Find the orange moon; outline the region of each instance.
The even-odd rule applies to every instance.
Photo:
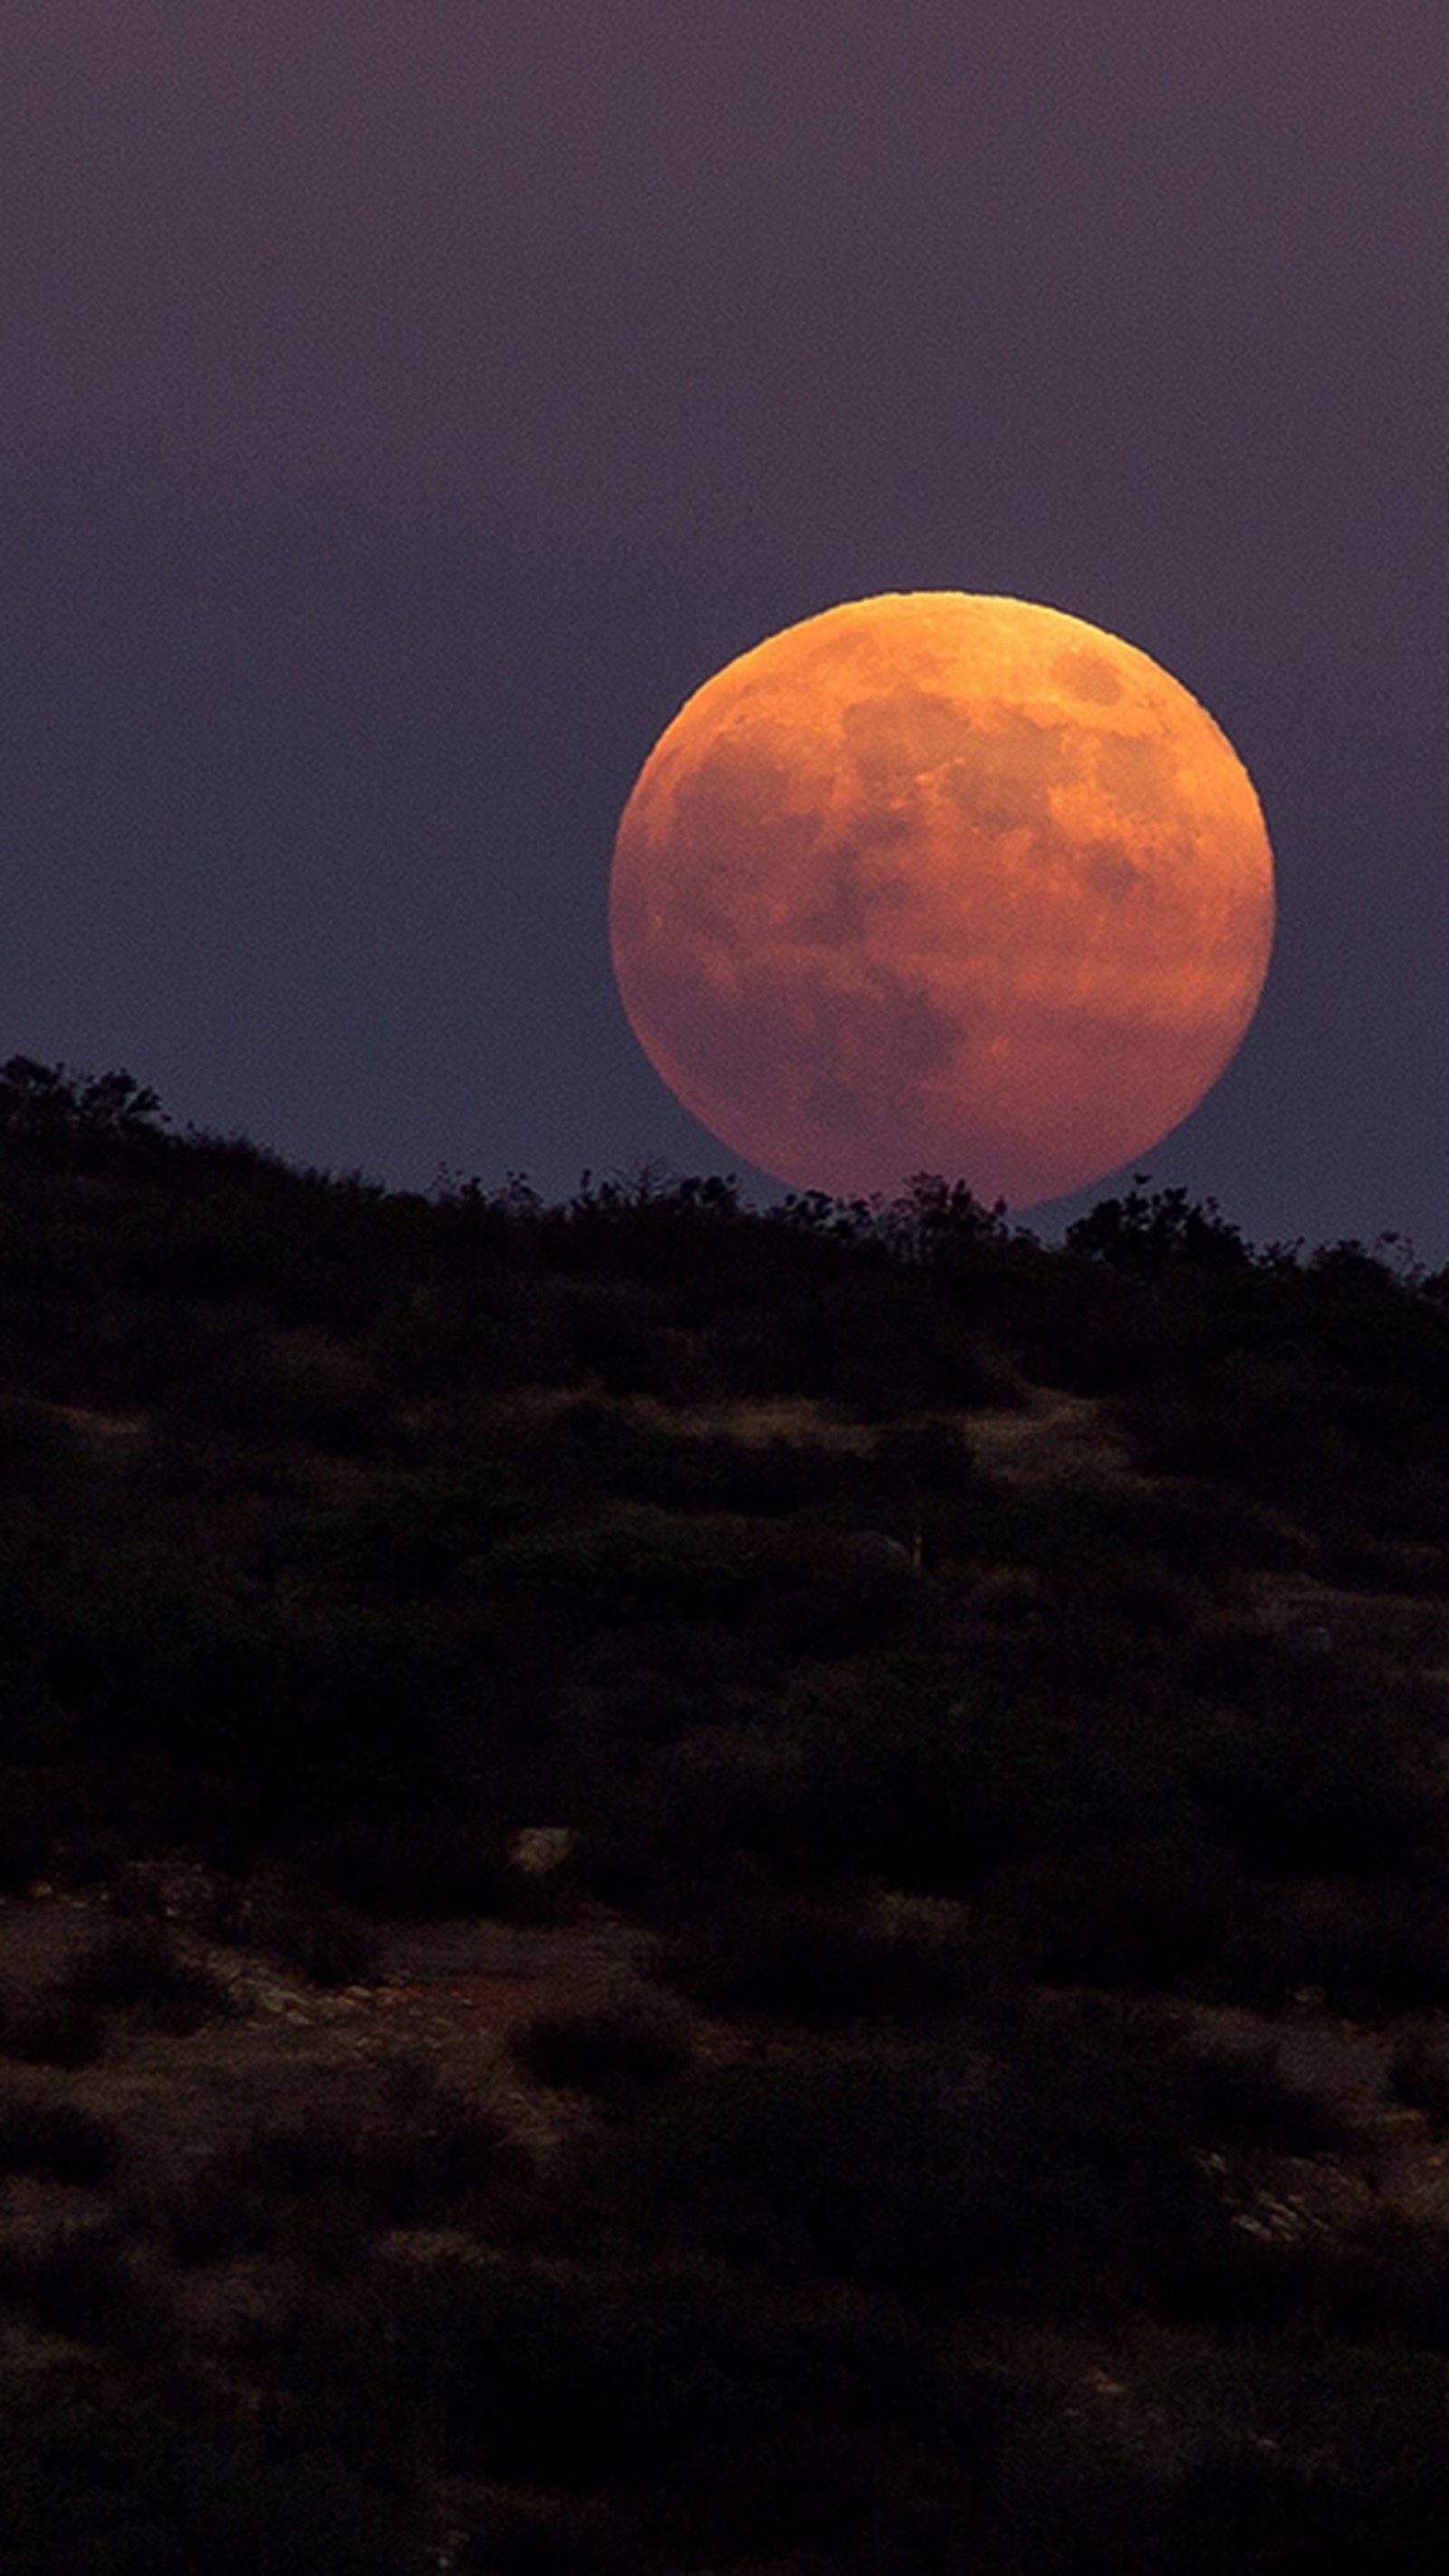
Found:
[[[830,608],[746,651],[691,696],[655,746],[630,796],[616,837],[611,888],[611,943],[621,998],[643,1049],[676,1096],[729,1149],[790,1186],[842,1197],[893,1195],[918,1171],[964,1179],[979,1199],[1030,1207],[1097,1180],[1143,1154],[1195,1107],[1234,1053],[1254,1015],[1275,924],[1271,849],[1253,784],[1221,730],[1187,690],[1138,649],[1069,614],[1013,599],[945,592],[883,595]]]

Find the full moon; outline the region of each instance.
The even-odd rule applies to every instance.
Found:
[[[979,1199],[1028,1207],[1080,1188],[1139,1158],[1197,1105],[1239,1046],[1260,997],[1274,932],[1273,855],[1247,771],[1207,711],[1143,652],[1072,615],[1012,599],[944,592],[887,595],[840,605],[777,634],[732,662],[689,698],[650,754],[625,807],[613,855],[611,926],[615,970],[628,1018],[652,1063],[679,1100],[733,1152],[790,1186],[844,1198],[895,1193],[917,1172],[965,1180]]]

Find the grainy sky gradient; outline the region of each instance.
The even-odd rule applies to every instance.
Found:
[[[1280,863],[1280,941],[1263,1008],[1240,1056],[1203,1108],[1149,1159],[1155,1178],[1210,1192],[1256,1237],[1409,1232],[1432,1259],[1449,1259],[1449,884],[1445,788],[1449,362],[1449,47],[1436,0],[793,0],[12,0],[0,28],[0,655],[2,659],[0,1049],[136,1073],[182,1122],[245,1132],[300,1159],[426,1185],[440,1163],[493,1180],[521,1167],[549,1194],[656,1153],[687,1171],[731,1166],[662,1087],[628,1032],[608,968],[605,889],[612,832],[638,767],[685,696],[748,644],[835,601],[895,587],[1003,591],[1068,609],[1141,645],[1208,705],[1254,774]]]

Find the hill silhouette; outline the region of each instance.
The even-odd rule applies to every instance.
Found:
[[[759,1213],[721,1179],[586,1180],[567,1205],[446,1175],[429,1195],[294,1168],[243,1140],[174,1132],[144,1086],[15,1059],[0,1075],[0,2223],[0,2561],[8,2570],[569,2571],[972,2571],[1428,2569],[1448,2505],[1449,2243],[1441,2142],[1449,2117],[1449,1283],[1397,1244],[1252,1247],[1218,1208],[1139,1180],[1046,1247],[953,1181],[922,1176],[890,1207],[800,1197]]]

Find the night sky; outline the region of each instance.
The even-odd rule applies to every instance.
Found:
[[[1449,1260],[1449,917],[1445,775],[1449,206],[1444,0],[628,0],[10,0],[0,32],[0,557],[2,674],[0,1048],[151,1082],[177,1124],[246,1134],[303,1162],[426,1187],[440,1167],[568,1194],[583,1171],[738,1169],[752,1196],[775,1194],[677,1107],[633,1041],[611,980],[605,910],[611,838],[637,769],[684,697],[746,646],[835,602],[893,588],[993,590],[1067,609],[1143,647],[1209,707],[1254,776],[1279,862],[1280,934],[1262,1010],[1238,1058],[1196,1115],[1145,1159],[1155,1182],[1213,1194],[1256,1240],[1409,1234],[1427,1259]]]

